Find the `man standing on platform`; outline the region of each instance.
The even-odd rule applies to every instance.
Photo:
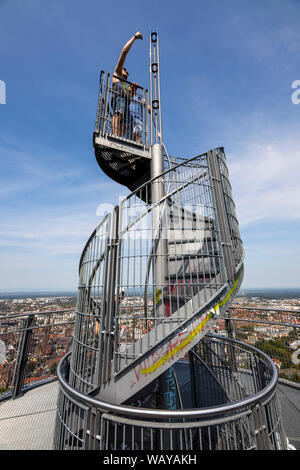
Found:
[[[130,120],[130,99],[134,92],[134,87],[138,86],[134,82],[131,86],[127,81],[129,74],[124,65],[127,55],[136,39],[143,39],[141,32],[137,32],[124,46],[116,66],[112,80],[112,102],[111,102],[113,113],[111,124],[112,130],[112,134],[121,137],[125,134]]]

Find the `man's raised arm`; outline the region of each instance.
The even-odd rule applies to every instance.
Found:
[[[122,69],[123,69],[126,57],[133,44],[136,39],[143,39],[141,32],[137,32],[125,45],[123,48],[117,64],[114,73],[117,77],[122,78]]]

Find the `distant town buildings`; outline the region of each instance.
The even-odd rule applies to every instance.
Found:
[[[34,327],[32,334],[26,372],[26,383],[55,375],[57,364],[66,352],[73,332],[73,321],[75,316],[76,296],[54,296],[52,297],[37,297],[0,299],[0,330],[1,350],[0,373],[0,393],[9,389],[12,382],[24,323],[29,313],[42,312],[34,317]],[[292,356],[295,352],[295,348],[300,342],[300,298],[290,299],[268,299],[257,297],[238,296],[229,310],[232,319],[235,338],[242,341],[255,346],[267,353],[273,360],[280,372],[280,376],[300,382],[300,365],[293,363]],[[146,326],[140,318],[140,314],[144,309],[144,298],[129,296],[121,298],[119,306],[120,312],[118,327],[120,331],[119,339],[121,352],[127,344],[138,340],[146,333],[146,329],[153,328],[153,321],[149,320]],[[224,319],[219,319],[212,331],[222,336],[228,336],[228,331]],[[148,297],[147,306],[150,319],[153,306],[153,300]],[[66,317],[63,316],[63,310],[67,310]]]
[[[30,349],[26,366],[25,377],[25,384],[33,381],[40,380],[44,377],[54,376],[56,372],[56,367],[59,361],[66,352],[73,331],[74,311],[76,304],[76,297],[61,296],[61,297],[16,298],[0,300],[0,338],[2,346],[1,350],[0,373],[0,393],[9,390],[12,383],[21,340],[29,313],[41,312],[41,315],[34,315],[34,322],[30,340]],[[68,310],[67,315],[63,311]],[[54,314],[46,312],[58,312]]]

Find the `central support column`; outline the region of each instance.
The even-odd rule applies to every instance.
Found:
[[[160,202],[165,195],[165,188],[164,179],[162,175],[164,169],[163,166],[163,152],[161,144],[154,144],[151,148],[151,179],[155,178],[151,185],[152,218],[153,270],[154,300],[154,318],[165,317],[165,306],[163,300],[164,289],[166,281],[167,271],[167,262],[168,246],[166,236],[165,224],[166,218],[166,207],[165,202]]]
[[[160,323],[163,323],[167,316],[166,294],[168,296],[168,240],[167,236],[168,228],[168,204],[165,199],[162,201],[165,195],[165,183],[163,174],[164,169],[163,144],[161,119],[160,86],[159,44],[158,32],[152,31],[150,37],[150,115],[151,167],[151,179],[154,179],[151,185],[152,225],[152,252],[154,297],[153,306],[154,321],[156,326]],[[176,409],[177,398],[174,368],[172,366],[157,379],[159,384],[158,391],[158,408],[165,409]],[[164,332],[164,327],[161,331],[161,341],[165,337]],[[168,440],[167,433],[164,438]]]
[[[155,143],[151,148],[151,179],[155,178],[151,185],[152,213],[153,275],[154,294],[153,311],[156,325],[167,316],[167,312],[165,300],[165,296],[167,292],[168,266],[167,211],[166,201],[161,202],[165,195],[165,181],[162,175],[164,171],[163,160],[163,149],[162,144]],[[159,377],[158,407],[164,409],[176,409],[177,398],[175,377],[173,367],[171,367]]]

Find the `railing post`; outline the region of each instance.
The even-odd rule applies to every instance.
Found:
[[[268,434],[267,423],[264,409],[260,403],[257,403],[252,409],[252,413],[254,428],[254,432],[255,436],[254,437],[256,444],[256,450],[271,450],[270,440]]]
[[[153,279],[155,287],[154,310],[156,318],[165,316],[166,312],[164,294],[165,296],[165,291],[168,267],[167,264],[167,260],[168,246],[166,237],[165,226],[166,222],[164,213],[165,207],[164,203],[159,203],[165,195],[165,185],[164,178],[160,176],[163,172],[163,149],[161,144],[154,144],[151,148],[151,177],[156,179],[151,184],[152,219],[152,243],[156,243],[156,249],[154,254],[153,273]]]
[[[147,151],[149,148],[149,118],[148,114],[149,98],[148,90],[146,88],[145,92],[145,96],[144,115],[144,127],[145,131],[144,138],[144,146]]]
[[[113,344],[114,324],[116,308],[116,291],[115,293],[116,285],[117,266],[119,235],[119,206],[116,206],[112,215],[112,220],[111,237],[109,241],[109,262],[108,271],[107,294],[106,310],[105,319],[102,326],[104,336],[103,347],[103,359],[102,378],[101,382],[104,383],[108,381],[111,377],[111,362],[113,358]]]
[[[228,311],[226,312],[225,323],[225,328],[230,339],[236,339],[236,335],[234,323],[234,320],[232,320],[231,313],[232,312]]]
[[[225,324],[225,328],[227,332],[229,338],[235,340],[236,336],[234,324],[234,320],[231,319],[231,315],[230,311],[226,311]],[[230,365],[232,369],[233,372],[237,372],[237,367],[236,358],[234,352],[232,352],[232,348],[230,346],[229,351],[229,355]]]
[[[106,82],[105,96],[104,107],[103,106],[104,112],[102,128],[100,129],[101,133],[100,131],[101,136],[104,136],[107,132],[108,111],[108,96],[110,79],[110,75],[108,72]]]
[[[267,383],[265,375],[265,371],[263,365],[261,361],[257,356],[255,359],[255,365],[256,365],[255,369],[257,380],[257,382],[260,390],[266,387]]]
[[[103,108],[103,83],[104,71],[101,71],[100,76],[99,85],[99,90],[98,103],[96,119],[95,132],[97,134],[99,134],[100,130],[101,128],[102,130],[103,120],[102,112]]]
[[[188,352],[189,361],[189,365],[191,381],[192,402],[194,408],[198,408],[197,391],[196,379],[195,364],[194,353],[193,349]]]
[[[20,339],[13,380],[12,387],[12,398],[16,398],[22,395],[22,393],[25,377],[26,367],[28,360],[30,341],[32,334],[32,327],[34,320],[34,314],[30,314],[26,319],[23,331]]]

